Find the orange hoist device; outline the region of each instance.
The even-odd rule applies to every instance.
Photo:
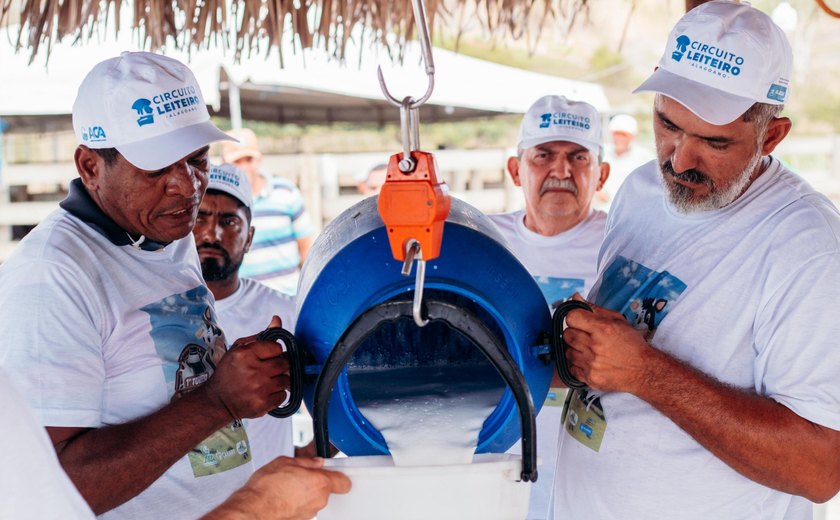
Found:
[[[431,153],[419,151],[411,151],[410,156],[415,168],[406,174],[399,169],[403,154],[398,153],[391,156],[389,160],[386,181],[379,194],[378,207],[380,215],[387,228],[392,253],[395,259],[405,261],[413,241],[417,242],[422,253],[422,260],[431,260],[439,257],[444,225],[450,209],[450,200],[446,184],[438,178],[435,156]]]
[[[429,99],[434,87],[434,66],[424,8],[422,1],[414,1],[413,5],[415,18],[417,22],[428,83],[426,93],[418,101],[408,95],[401,101],[391,95],[385,84],[381,68],[377,71],[381,89],[389,101],[400,108],[401,132],[403,151],[390,157],[385,182],[381,189],[378,200],[378,210],[387,230],[392,253],[395,259],[403,262],[402,275],[410,275],[412,263],[417,262],[413,313],[416,324],[423,327],[427,322],[421,315],[422,296],[426,261],[438,258],[440,252],[445,222],[450,210],[450,198],[446,184],[438,177],[435,157],[431,153],[419,151],[419,107]]]

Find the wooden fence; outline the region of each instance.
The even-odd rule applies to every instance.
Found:
[[[53,138],[24,145],[5,136],[6,163],[0,170],[0,262],[4,259],[30,226],[34,226],[55,208],[66,192],[69,182],[77,176],[72,162],[14,163],[24,155],[37,154],[42,158],[56,157],[58,150],[66,148],[66,143],[59,143]],[[309,211],[318,229],[364,197],[355,190],[358,179],[374,165],[384,163],[398,149],[376,153],[268,155],[264,159],[265,170],[292,180],[301,188]],[[498,149],[478,150],[440,150],[435,152],[441,175],[448,185],[452,194],[486,213],[508,211],[522,207],[523,201],[520,190],[513,185],[504,169],[510,150]],[[788,138],[778,147],[777,155],[840,205],[840,134],[816,138]]]

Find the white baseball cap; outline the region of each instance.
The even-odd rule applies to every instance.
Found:
[[[553,141],[566,141],[575,143],[585,147],[597,156],[600,152],[602,145],[602,133],[600,116],[593,106],[585,102],[571,101],[562,96],[552,95],[547,95],[536,101],[527,111],[520,126],[517,147],[522,150]]]
[[[120,56],[106,60],[96,65],[87,75],[79,88],[73,108],[73,126],[79,144],[95,149],[114,148],[130,163],[143,170],[157,170],[167,167],[194,151],[215,141],[233,139],[212,124],[196,78],[187,66],[172,58],[150,52],[124,52]]]
[[[608,127],[610,132],[622,132],[634,135],[638,134],[638,124],[635,118],[627,114],[617,114],[610,119]]]
[[[715,125],[725,125],[737,119],[756,102],[778,105],[784,104],[788,96],[792,69],[792,51],[784,32],[764,13],[743,2],[737,3],[726,0],[712,0],[696,7],[683,16],[671,31],[666,49],[655,72],[633,92],[651,91],[660,93],[676,100],[704,120]]]
[[[211,165],[209,171],[208,190],[217,190],[225,193],[233,197],[246,206],[249,210],[252,209],[252,194],[250,182],[247,175],[244,171],[229,163],[224,163],[220,165]]]

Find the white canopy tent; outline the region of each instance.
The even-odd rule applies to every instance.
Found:
[[[403,64],[393,64],[384,49],[368,48],[348,47],[345,62],[339,62],[320,51],[308,51],[284,56],[284,69],[275,50],[268,56],[243,57],[240,63],[235,63],[232,51],[221,49],[199,50],[190,55],[171,51],[166,54],[190,63],[213,114],[231,117],[235,125],[240,118],[286,123],[375,122],[398,121],[398,109],[386,101],[377,81],[376,66],[381,63],[389,89],[398,99],[408,95],[419,97],[426,91],[427,79],[419,57],[419,46],[408,46]],[[437,48],[432,51],[436,68],[434,93],[421,111],[421,122],[461,119],[509,113],[524,113],[533,101],[543,95],[552,93],[590,102],[601,111],[608,109],[608,102],[602,86],[595,84],[526,71],[472,58]],[[27,53],[14,54],[10,45],[0,45],[0,115],[15,127],[35,125],[42,128],[67,127],[77,87],[85,75],[97,62],[137,48],[128,31],[122,31],[119,38],[76,46],[60,44],[54,47],[47,64],[41,54],[30,66]],[[0,40],[10,37],[3,29]]]
[[[275,65],[280,59],[272,55],[262,66],[254,59],[238,64],[227,63],[224,67],[224,73],[240,92],[242,116],[248,119],[268,120],[282,122],[305,122],[362,121],[379,123],[397,120],[397,108],[386,101],[378,83],[376,66],[382,64],[384,77],[391,93],[398,99],[410,94],[418,99],[426,90],[427,80],[420,58],[419,45],[408,47],[402,65],[393,65],[383,53],[368,49],[359,57],[358,48],[348,49],[346,64],[329,60],[323,55],[294,56],[286,59],[284,68]],[[538,98],[547,94],[561,94],[573,99],[588,101],[601,111],[607,110],[609,105],[603,89],[600,85],[527,71],[465,56],[444,49],[434,48],[433,53],[435,68],[435,84],[433,94],[421,111],[421,121],[457,120],[508,113],[521,114]],[[220,111],[230,114],[229,96],[221,96]],[[231,93],[226,83],[221,82],[222,92]]]

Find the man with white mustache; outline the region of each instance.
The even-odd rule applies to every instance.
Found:
[[[525,198],[525,209],[490,216],[516,256],[536,279],[548,303],[552,308],[577,293],[586,294],[596,279],[597,254],[604,235],[606,213],[591,208],[594,193],[602,188],[609,175],[609,165],[603,162],[601,118],[596,109],[588,103],[572,101],[560,96],[549,95],[537,100],[526,113],[520,127],[516,156],[508,158],[507,167],[514,183],[522,188]],[[553,518],[552,502],[557,445],[560,428],[564,388],[552,388],[537,418],[539,467],[539,480],[532,485],[529,520]],[[517,443],[511,451],[520,449]]]

